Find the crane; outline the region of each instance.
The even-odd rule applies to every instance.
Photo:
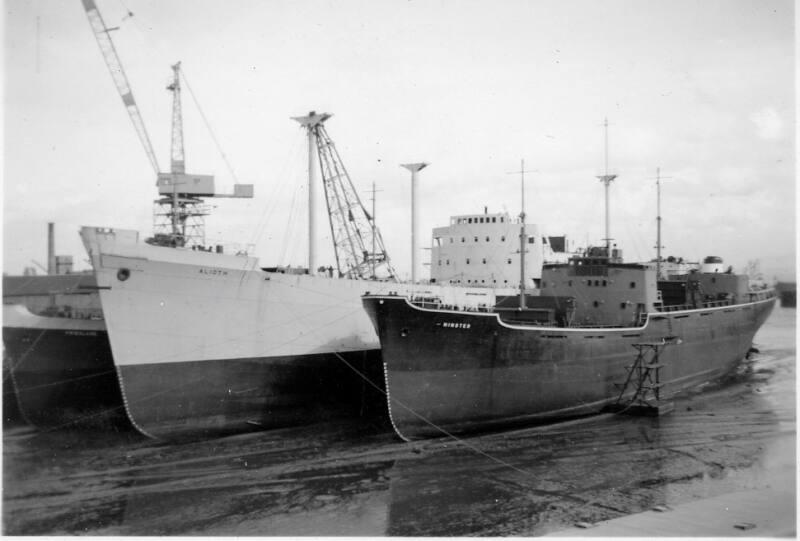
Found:
[[[121,62],[110,35],[111,31],[116,29],[107,27],[94,0],[81,0],[102,55],[146,153],[157,178],[156,184],[160,198],[154,201],[154,237],[147,240],[154,244],[170,246],[184,246],[188,244],[205,244],[205,227],[204,218],[209,211],[202,197],[253,198],[253,184],[234,184],[234,194],[216,194],[214,187],[214,177],[210,175],[187,174],[185,170],[180,83],[181,76],[180,61],[173,65],[173,81],[167,88],[173,95],[171,155],[170,173],[161,172],[150,139]]]
[[[110,35],[110,31],[105,24],[94,0],[82,0],[83,6],[105,62],[145,151],[155,173],[158,174],[160,170],[150,139],[137,104]]]

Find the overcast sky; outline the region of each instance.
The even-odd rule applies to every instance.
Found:
[[[256,184],[252,201],[219,200],[207,223],[208,241],[253,243],[263,265],[306,263],[306,154],[304,133],[290,118],[313,110],[334,113],[326,127],[367,206],[371,182],[377,183],[377,218],[394,264],[403,276],[410,272],[410,174],[398,164],[425,160],[432,164],[420,174],[420,219],[425,238],[452,215],[501,210],[519,214],[519,175],[507,174],[527,162],[526,205],[530,222],[541,224],[549,234],[566,234],[580,246],[603,239],[603,187],[594,176],[603,173],[603,117],[609,118],[609,168],[619,176],[611,190],[611,234],[631,261],[656,256],[656,167],[664,174],[662,201],[664,253],[696,260],[714,253],[741,270],[749,260],[759,259],[767,278],[795,276],[795,14],[792,0],[475,0],[249,0],[96,0],[112,34],[163,170],[169,169],[171,63],[181,60],[189,84],[236,174],[229,173],[188,92],[183,95],[187,172],[216,174],[219,188],[230,191],[234,181]],[[88,267],[77,232],[81,225],[114,226],[151,232],[155,177],[102,59],[80,0],[5,0],[3,271],[18,274],[34,260],[46,265],[46,222],[57,223],[57,253],[74,255],[78,267]],[[333,262],[327,235],[320,263]]]

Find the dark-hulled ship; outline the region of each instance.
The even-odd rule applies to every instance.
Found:
[[[749,351],[755,334],[774,308],[776,295],[773,289],[751,290],[748,276],[725,269],[720,257],[708,256],[699,268],[659,281],[661,256],[660,177],[659,170],[658,257],[655,264],[624,263],[621,250],[611,243],[608,215],[608,186],[617,176],[609,174],[606,162],[606,174],[598,177],[605,186],[605,246],[590,247],[565,263],[545,264],[542,269],[540,296],[527,295],[525,267],[521,264],[519,295],[498,300],[494,307],[484,311],[464,310],[432,298],[409,298],[399,295],[366,295],[361,299],[380,339],[389,412],[394,429],[405,440],[592,413],[607,409],[660,415],[671,410],[670,396],[732,372]],[[520,241],[520,254],[526,246],[523,175]]]
[[[123,428],[128,426],[96,287],[94,274],[54,274],[43,276],[4,276],[3,281],[3,342],[8,370],[21,414],[26,421],[38,427],[58,427],[70,425]]]
[[[488,427],[597,412],[610,405],[618,409],[647,406],[658,409],[670,395],[719,377],[733,370],[750,350],[753,337],[773,309],[776,297],[773,290],[749,291],[747,275],[694,272],[681,279],[657,283],[655,269],[645,264],[623,263],[618,250],[596,247],[564,264],[544,265],[541,296],[526,296],[522,307],[500,301],[492,312],[465,311],[436,305],[430,298],[420,303],[402,296],[366,295],[362,301],[377,331],[381,343],[390,416],[395,430],[404,440],[481,429]]]

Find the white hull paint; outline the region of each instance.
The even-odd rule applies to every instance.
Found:
[[[375,330],[360,303],[364,293],[427,296],[438,296],[445,304],[464,305],[494,304],[494,294],[512,294],[510,290],[463,288],[364,281],[263,271],[259,266],[257,258],[149,245],[134,231],[84,227],[81,234],[95,270],[101,302],[115,365],[121,369],[123,389],[140,388],[149,393],[168,393],[182,382],[160,380],[164,374],[173,379],[177,365],[185,364],[188,370],[203,371],[205,363],[225,380],[227,369],[241,371],[235,363],[244,361],[265,367],[271,363],[285,365],[295,358],[308,365],[309,359],[322,359],[367,353],[378,356],[380,345]],[[276,398],[257,394],[274,392],[267,384],[255,389],[240,374],[231,377],[228,394],[247,393],[257,402]],[[153,380],[144,384],[126,385],[126,372]],[[204,416],[214,416],[215,423],[228,424],[221,416],[205,410]],[[126,396],[128,403],[148,398],[131,395]],[[270,426],[262,415],[257,423],[261,426]],[[178,403],[175,408],[191,409],[186,405]],[[296,394],[297,389],[284,389],[289,394]],[[193,415],[172,411],[169,415]],[[180,423],[191,424],[191,419],[185,418]],[[209,404],[218,399],[209,395]],[[129,411],[135,424],[137,415]]]

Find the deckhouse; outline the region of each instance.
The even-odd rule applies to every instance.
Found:
[[[507,212],[489,214],[486,208],[483,214],[454,215],[447,226],[435,228],[432,235],[431,264],[431,283],[473,285],[487,287],[518,287],[520,279],[520,236],[521,224],[518,218],[511,218]],[[565,236],[549,237],[544,235],[539,225],[526,223],[526,250],[525,257],[526,281],[525,288],[540,288],[542,265],[546,262],[566,261],[568,257],[567,240]]]

